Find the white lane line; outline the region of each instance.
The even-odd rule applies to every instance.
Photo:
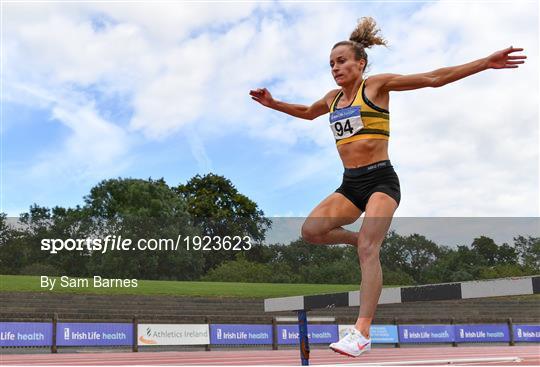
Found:
[[[386,365],[390,366],[399,365],[422,365],[445,364],[468,363],[473,363],[477,362],[481,363],[488,362],[520,362],[523,360],[518,357],[500,357],[496,358],[470,358],[448,359],[419,360],[411,361],[395,361],[389,362],[371,363],[351,364],[351,366],[377,366]],[[329,367],[332,365],[321,365],[321,367]]]

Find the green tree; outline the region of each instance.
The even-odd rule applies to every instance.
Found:
[[[85,209],[93,221],[96,235],[101,238],[116,235],[131,240],[135,243],[140,240],[177,239],[179,235],[182,237],[200,234],[191,224],[185,201],[161,179],[157,180],[123,179],[112,179],[103,181],[91,189],[90,194],[85,197]],[[93,272],[108,277],[117,277],[151,279],[168,279],[189,280],[198,279],[203,273],[204,260],[200,252],[188,251],[180,240],[180,244],[175,251],[170,248],[157,251],[145,250],[96,252],[92,254],[91,268]]]
[[[431,283],[452,282],[473,280],[478,275],[479,269],[484,260],[477,252],[466,246],[458,245],[456,249],[451,249],[447,247],[440,247],[440,254],[437,260],[429,266],[423,272],[424,283]]]
[[[8,222],[6,213],[0,213],[0,274],[18,274],[19,269],[26,265],[27,257],[27,253],[31,250],[25,246],[25,242],[20,240],[23,233],[21,231],[15,230]]]
[[[277,262],[282,262],[287,264],[293,268],[299,269],[300,266],[323,266],[330,263],[338,261],[345,261],[352,260],[358,264],[358,258],[356,253],[356,249],[350,246],[339,246],[317,245],[313,245],[306,242],[302,239],[298,239],[287,245],[272,245],[271,247],[275,253],[274,257]]]
[[[522,236],[514,237],[514,244],[520,260],[521,264],[526,267],[536,271],[540,271],[540,237],[534,237],[530,236],[526,237]]]
[[[84,239],[90,237],[93,230],[93,224],[86,214],[85,210],[78,206],[73,208],[54,207],[51,212],[51,218],[49,230],[47,236],[52,239],[60,239],[64,240],[71,239]],[[87,247],[83,246],[81,250],[71,251],[64,249],[55,254],[49,255],[49,264],[63,275],[80,276],[80,277],[92,275],[89,271],[88,264],[91,252]]]
[[[487,267],[489,266],[480,267],[479,272],[477,279],[492,279],[526,275],[526,270],[525,272],[523,268],[516,264],[498,264],[498,265]]]
[[[4,213],[0,213],[0,246],[4,245],[8,240],[11,235],[10,227],[9,226],[7,222],[7,215]]]
[[[270,246],[266,245],[262,243],[254,243],[249,251],[244,252],[246,260],[254,262],[263,263],[270,263],[274,257],[275,253],[274,249]]]
[[[272,281],[272,269],[268,264],[264,264],[248,261],[244,257],[237,258],[239,259],[224,262],[217,267],[209,271],[202,279],[206,281],[231,282],[267,283]]]
[[[43,207],[33,204],[27,213],[21,214],[19,220],[20,236],[17,238],[19,246],[17,250],[23,260],[21,265],[29,265],[33,263],[49,262],[53,259],[49,253],[41,251],[41,239],[52,238],[51,227],[53,222],[51,209]]]
[[[187,203],[187,210],[194,222],[204,235],[212,237],[217,236],[222,238],[226,236],[249,236],[254,244],[264,240],[266,231],[271,225],[271,221],[264,217],[263,211],[258,208],[257,204],[238,191],[231,181],[222,176],[212,174],[208,174],[203,176],[197,175],[189,180],[185,185],[180,185],[175,189],[179,197]],[[235,259],[235,251],[221,250],[205,252],[205,271],[214,268],[223,262]]]
[[[380,258],[382,266],[388,269],[398,270],[404,272],[410,271],[409,266],[409,262],[406,256],[405,245],[404,238],[391,229],[387,234],[385,238],[381,247],[380,254]]]
[[[413,278],[416,282],[420,283],[425,281],[424,270],[435,263],[441,253],[440,248],[433,242],[423,236],[418,234],[414,234],[407,236],[401,236],[394,232],[390,232],[384,240],[381,250],[381,263],[385,268],[406,273]]]
[[[415,283],[414,279],[408,274],[398,269],[394,270],[383,267],[382,272],[383,270],[383,285],[394,285],[396,286],[401,285],[414,285]]]
[[[55,254],[41,250],[42,239],[54,239],[65,240],[69,238],[76,238],[85,237],[88,232],[88,227],[84,228],[81,221],[81,209],[78,207],[74,209],[66,209],[61,207],[47,208],[33,204],[28,212],[21,215],[17,224],[18,229],[12,233],[16,234],[10,238],[9,243],[3,246],[0,257],[4,259],[11,257],[13,261],[5,261],[13,264],[10,273],[28,274],[33,273],[32,267],[42,267],[47,265],[48,273],[59,273],[76,276],[84,276],[89,253],[88,251],[74,251],[62,250]]]
[[[483,259],[485,265],[492,266],[496,264],[497,262],[498,247],[494,240],[488,237],[484,236],[480,236],[479,238],[475,238],[472,243],[472,249],[476,251]]]
[[[496,260],[497,258],[497,264],[517,265],[518,263],[518,254],[515,248],[511,246],[506,243],[503,243],[499,248],[498,246]]]

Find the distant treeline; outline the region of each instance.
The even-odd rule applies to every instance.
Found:
[[[163,180],[113,179],[103,181],[94,187],[84,199],[84,205],[73,208],[31,206],[27,213],[22,214],[15,225],[9,222],[5,214],[0,214],[0,274],[92,276],[97,275],[113,278],[257,282],[351,284],[361,282],[356,248],[349,246],[310,245],[299,239],[288,244],[263,245],[266,232],[272,223],[251,199],[240,193],[228,179],[214,174],[193,177],[186,183],[171,188]],[[540,238],[517,236],[511,244],[497,244],[490,238],[483,236],[471,240],[470,245],[453,248],[438,245],[419,234],[403,236],[391,231],[386,237],[381,250],[384,283],[391,285],[422,284],[538,274],[540,270]],[[250,237],[252,246],[248,251],[213,250],[205,251],[189,250],[182,244],[174,251],[94,251],[84,248],[79,251],[62,250],[54,254],[41,249],[42,239],[93,239],[116,235],[136,241],[142,239],[177,238],[178,234],[185,236]]]

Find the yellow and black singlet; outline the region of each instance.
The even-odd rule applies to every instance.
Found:
[[[365,79],[361,85],[353,101],[348,107],[340,108],[335,108],[343,94],[342,89],[335,97],[330,107],[330,127],[334,134],[336,145],[344,144],[363,139],[376,139],[389,140],[389,111],[375,105],[366,98],[364,90],[365,88]]]

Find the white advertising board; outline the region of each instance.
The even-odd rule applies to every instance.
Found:
[[[205,345],[210,343],[209,324],[138,324],[138,346],[149,345]]]

